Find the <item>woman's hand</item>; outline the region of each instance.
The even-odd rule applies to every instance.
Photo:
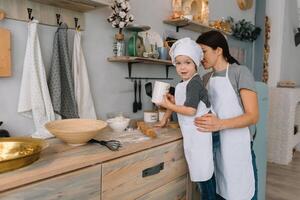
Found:
[[[194,123],[198,128],[199,131],[207,132],[211,132],[218,131],[222,129],[222,120],[219,119],[216,115],[209,113],[210,114],[206,114],[200,117],[196,117]]]

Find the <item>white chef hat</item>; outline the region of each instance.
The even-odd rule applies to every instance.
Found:
[[[178,40],[173,44],[169,52],[173,65],[175,66],[175,58],[180,55],[183,55],[188,56],[193,60],[197,67],[199,67],[200,63],[200,62],[203,58],[203,52],[200,46],[194,41],[187,37]]]

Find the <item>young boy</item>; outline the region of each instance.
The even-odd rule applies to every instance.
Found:
[[[175,97],[169,94],[165,96],[163,102],[158,105],[168,109],[163,118],[156,126],[161,127],[166,125],[170,117],[172,112],[176,112],[183,137],[184,152],[189,169],[191,180],[195,182],[206,181],[212,177],[214,170],[212,147],[212,137],[211,133],[205,132],[200,132],[194,124],[194,117],[206,114],[210,111],[210,104],[206,88],[203,86],[202,81],[197,71],[197,67],[199,66],[203,56],[202,50],[198,44],[189,38],[183,38],[174,43],[170,50],[170,55],[173,63],[176,67],[176,70],[182,81],[177,84],[175,91]]]

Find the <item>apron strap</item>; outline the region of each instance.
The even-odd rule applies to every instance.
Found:
[[[228,74],[229,62],[226,67],[226,78],[228,78]]]

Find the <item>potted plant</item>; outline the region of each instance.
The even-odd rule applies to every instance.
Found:
[[[231,17],[230,16],[229,20],[231,24],[232,34],[234,37],[240,40],[244,41],[248,41],[252,42],[257,39],[261,31],[261,28],[254,25],[249,21],[247,21],[244,19],[234,22],[233,18]]]
[[[114,52],[115,56],[120,56],[124,55],[125,48],[124,45],[124,38],[123,29],[131,22],[133,22],[133,15],[129,14],[130,8],[129,0],[114,0],[114,2],[111,8],[113,12],[112,13],[107,20],[110,24],[111,23],[113,28],[118,28],[119,30],[117,34],[115,34]]]

